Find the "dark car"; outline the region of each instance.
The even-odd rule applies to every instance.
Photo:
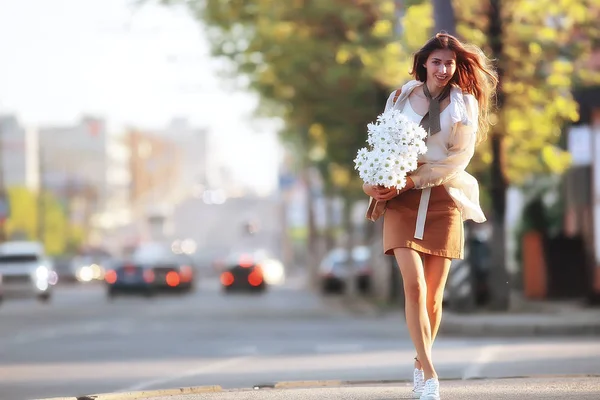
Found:
[[[173,292],[189,292],[194,289],[196,276],[193,266],[180,257],[173,256],[167,258],[152,260],[133,260],[118,262],[114,263],[111,268],[106,271],[105,276],[105,280],[109,297],[113,297],[118,294],[139,293],[150,296],[158,292],[172,291]]]
[[[227,293],[241,291],[260,293],[264,292],[267,288],[263,271],[257,259],[251,254],[243,254],[229,256],[220,273],[220,280],[223,290]]]
[[[356,286],[360,293],[367,293],[370,289],[372,272],[370,265],[370,259],[371,253],[368,247],[364,246],[358,246],[353,248],[352,255],[354,265],[350,268],[347,250],[343,248],[336,248],[332,250],[324,257],[319,268],[322,293],[326,294],[335,293],[341,293],[345,292],[349,274],[352,274]]]

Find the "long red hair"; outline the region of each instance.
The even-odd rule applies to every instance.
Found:
[[[427,76],[427,71],[424,65],[432,52],[436,50],[445,49],[453,51],[456,56],[456,71],[449,83],[460,87],[464,93],[472,94],[478,100],[479,112],[478,143],[485,140],[490,124],[489,116],[492,100],[495,94],[498,83],[498,76],[492,62],[483,52],[480,48],[474,45],[461,43],[457,38],[449,34],[442,32],[432,37],[421,49],[414,54],[413,67],[411,73],[415,79],[425,83]]]

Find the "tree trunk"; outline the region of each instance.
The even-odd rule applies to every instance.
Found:
[[[302,169],[302,179],[304,183],[306,192],[307,232],[306,255],[301,259],[307,266],[308,277],[311,287],[314,288],[318,283],[318,271],[319,261],[317,256],[318,252],[318,242],[314,207],[313,184],[311,178],[310,167],[307,163]]]
[[[325,226],[325,249],[326,253],[332,250],[335,246],[335,232],[336,230],[334,214],[335,212],[335,204],[336,198],[333,194],[329,194],[325,197],[326,205],[326,216],[327,220]]]
[[[456,35],[456,24],[454,10],[451,0],[432,0],[435,26],[435,33],[442,31],[444,31],[454,36]]]
[[[347,261],[346,265],[347,269],[347,273],[345,289],[346,297],[353,298],[357,297],[358,293],[357,281],[355,277],[356,275],[356,267],[352,255],[356,240],[355,236],[354,225],[352,219],[352,211],[354,203],[353,197],[347,194],[344,196],[345,202],[344,201],[343,223],[344,231],[346,240],[344,246],[347,252]]]
[[[505,232],[506,199],[508,186],[505,171],[505,153],[503,128],[501,124],[493,130],[491,137],[492,158],[491,171],[491,193],[493,213],[492,221],[493,225],[493,232],[491,245],[491,258],[490,273],[488,278],[490,294],[489,307],[494,310],[507,310],[510,305],[510,286],[506,263],[505,251],[506,247]],[[488,34],[492,55],[497,59],[501,59],[503,51],[502,35],[501,0],[490,0],[490,4],[488,16],[489,20],[489,30]],[[497,98],[498,113],[502,113],[504,101],[504,94],[502,89],[503,75],[502,65],[498,65],[497,69],[500,82],[498,87]]]

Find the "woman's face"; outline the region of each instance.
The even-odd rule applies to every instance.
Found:
[[[448,49],[440,49],[432,52],[424,65],[427,71],[427,81],[433,83],[439,87],[444,87],[449,83],[456,70],[456,54],[452,51]]]

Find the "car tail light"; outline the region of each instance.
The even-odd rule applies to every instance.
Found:
[[[188,282],[192,280],[193,276],[192,268],[189,266],[185,265],[181,267],[181,275],[180,273],[181,281],[184,282]]]
[[[258,286],[263,283],[263,278],[262,274],[260,270],[255,270],[249,274],[248,277],[248,281],[251,286]]]
[[[250,255],[245,254],[241,256],[238,263],[239,266],[245,268],[250,268],[254,263],[253,257]]]
[[[220,279],[221,283],[225,286],[229,286],[233,284],[234,282],[234,277],[232,273],[228,271],[221,273]]]
[[[143,275],[145,283],[152,283],[155,279],[155,275],[153,271],[151,270],[145,270]]]
[[[112,270],[108,270],[105,274],[105,281],[110,284],[112,284],[116,283],[117,279],[117,275],[116,271]]]
[[[165,278],[165,280],[168,286],[174,287],[179,285],[181,280],[180,281],[180,277],[178,273],[174,271],[169,271],[171,272],[168,272]]]

